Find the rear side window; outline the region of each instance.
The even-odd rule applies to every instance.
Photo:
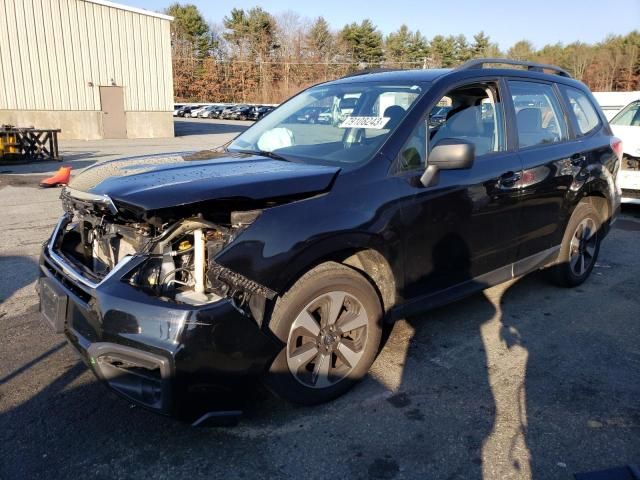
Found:
[[[563,85],[559,85],[560,89],[566,97],[567,102],[569,103],[570,109],[576,121],[579,133],[583,135],[587,134],[595,129],[600,123],[599,117],[595,108],[589,98],[584,93],[577,89]]]
[[[552,87],[547,84],[523,81],[509,81],[510,88],[515,109],[519,143],[520,148],[530,147],[536,145],[551,144],[567,140],[567,126],[558,100]]]

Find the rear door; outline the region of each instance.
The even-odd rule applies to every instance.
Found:
[[[522,260],[548,251],[558,245],[562,237],[566,211],[565,199],[573,183],[574,179],[585,163],[580,143],[574,137],[556,87],[553,83],[526,79],[508,79],[509,89],[509,115],[516,128],[515,135],[523,168],[523,173],[517,184],[519,191],[520,217],[517,259]]]

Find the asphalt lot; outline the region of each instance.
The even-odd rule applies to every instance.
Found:
[[[45,172],[55,170],[59,164],[0,166],[0,383],[0,478],[220,478],[431,478],[444,479],[571,478],[574,473],[640,462],[640,254],[640,208],[626,208],[603,245],[598,263],[589,282],[574,290],[554,288],[540,273],[494,287],[466,300],[397,324],[367,379],[347,395],[331,403],[313,408],[293,407],[268,396],[258,396],[237,428],[196,429],[133,407],[98,384],[61,337],[51,333],[40,318],[34,289],[38,251],[61,211],[56,190],[38,190],[37,183]],[[79,169],[95,161],[129,155],[200,149],[225,143],[248,123],[186,120],[176,122],[177,138],[131,141],[61,142],[65,162]]]

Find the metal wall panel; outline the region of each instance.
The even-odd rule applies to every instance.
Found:
[[[100,110],[99,86],[124,86],[125,110],[130,111],[170,111],[173,107],[173,91],[169,20],[87,0],[0,0],[0,110]]]

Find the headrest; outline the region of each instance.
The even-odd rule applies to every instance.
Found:
[[[468,107],[452,116],[446,123],[448,132],[453,135],[466,136],[477,136],[481,132],[479,111],[479,107]]]
[[[405,109],[398,105],[393,105],[386,108],[383,115],[384,117],[391,118],[384,127],[388,129],[393,129],[401,121],[405,114]]]
[[[533,132],[539,132],[542,128],[542,118],[540,109],[536,108],[525,108],[517,112],[516,118],[517,122],[517,126],[520,132],[524,133]]]

